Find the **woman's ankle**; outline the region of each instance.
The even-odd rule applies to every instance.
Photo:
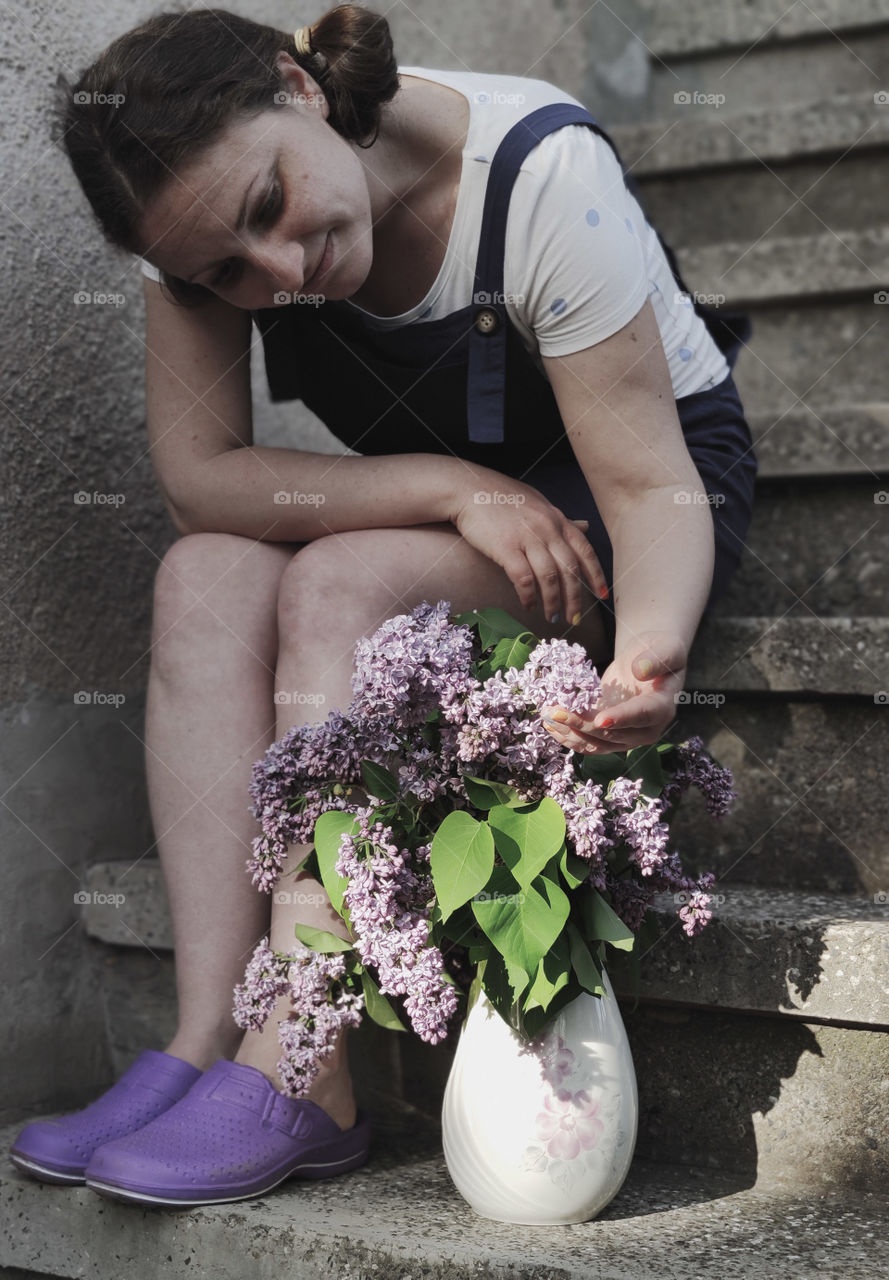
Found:
[[[180,1028],[164,1051],[170,1055],[191,1063],[202,1071],[207,1069],[220,1058],[234,1059],[243,1038],[243,1032],[236,1028],[232,1031],[217,1031],[199,1032],[193,1029]]]
[[[322,1063],[312,1084],[305,1096],[328,1114],[341,1129],[349,1129],[355,1124],[356,1108],[351,1077],[345,1056],[340,1049],[333,1063]],[[233,1060],[260,1070],[278,1092],[284,1092],[284,1086],[276,1068],[282,1050],[270,1036],[265,1043],[261,1033],[247,1032]]]

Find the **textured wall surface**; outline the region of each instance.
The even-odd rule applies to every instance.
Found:
[[[0,489],[3,625],[0,647],[2,894],[0,898],[0,1022],[8,1029],[0,1072],[0,1116],[84,1100],[113,1073],[105,1026],[77,900],[89,863],[99,858],[136,858],[153,847],[144,780],[142,721],[148,665],[152,582],[159,560],[175,535],[156,489],[144,429],[143,370],[144,318],[140,275],[130,260],[104,243],[64,155],[50,142],[51,86],[59,69],[71,80],[116,36],[160,9],[187,6],[38,0],[6,10],[1,55],[3,162],[1,218],[5,293],[0,342],[0,413],[4,464]],[[631,118],[645,92],[644,50],[619,15],[637,15],[637,5],[590,8],[579,0],[439,4],[422,0],[388,11],[401,63],[551,79],[607,118]],[[319,423],[295,406],[269,406],[259,349],[253,352],[256,441],[336,452],[341,448]],[[316,20],[324,10],[269,1],[260,7],[242,0],[228,8],[285,27]]]

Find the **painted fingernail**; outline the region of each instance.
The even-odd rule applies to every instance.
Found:
[[[560,620],[560,613],[555,613],[550,620],[551,624],[556,625]]]
[[[566,722],[568,717],[567,712],[561,709],[557,709],[552,714],[552,719],[560,723]]]
[[[600,724],[596,727],[605,729],[613,726],[615,722],[612,718],[606,718],[600,722]]]
[[[571,620],[571,625],[576,626],[580,623],[581,619],[581,614],[578,610],[573,616]]]

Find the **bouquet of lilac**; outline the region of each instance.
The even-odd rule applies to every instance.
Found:
[[[427,1043],[444,1040],[471,971],[496,1010],[527,1040],[539,1036],[556,1012],[583,991],[601,997],[605,945],[631,951],[655,892],[669,890],[682,901],[678,914],[689,937],[705,926],[714,876],[688,876],[668,844],[669,823],[680,797],[693,783],[703,792],[710,815],[721,817],[735,799],[730,771],[717,766],[698,737],[610,754],[579,754],[562,747],[540,723],[544,704],[587,712],[600,700],[600,679],[582,646],[562,639],[539,641],[506,612],[492,608],[450,617],[449,602],[426,603],[390,620],[356,645],[352,700],[346,712],[334,709],[323,723],[294,727],[254,765],[251,811],[261,824],[248,867],[258,888],[269,892],[278,881],[288,844],[313,845],[301,867],[321,880],[352,941],[298,924],[294,954],[273,953],[263,939],[236,994],[235,1017],[240,1026],[261,1026],[279,996],[291,993],[291,1015],[280,1024],[281,1076],[293,1096],[306,1091],[341,1027],[359,1021],[362,1008],[384,1026],[405,1029],[402,1016]],[[389,999],[401,999],[402,1017]]]

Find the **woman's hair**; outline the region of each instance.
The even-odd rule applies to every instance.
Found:
[[[72,84],[59,74],[54,119],[54,139],[63,146],[106,240],[133,254],[145,252],[140,230],[146,210],[167,180],[210,148],[229,125],[286,105],[285,84],[274,62],[279,51],[285,51],[317,80],[329,104],[328,123],[344,138],[366,148],[376,140],[383,106],[399,89],[397,66],[387,19],[359,5],[339,4],[312,25],[310,56],[297,53],[293,36],[218,8],[158,14],[114,41]],[[177,303],[194,306],[213,295],[209,289],[161,272],[161,280]]]

